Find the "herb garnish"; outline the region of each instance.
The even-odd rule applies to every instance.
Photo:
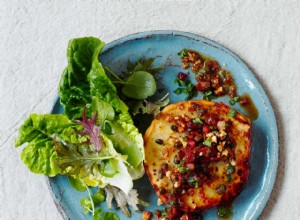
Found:
[[[233,105],[238,102],[240,101],[240,97],[238,96],[236,96],[228,102],[232,105]]]
[[[210,140],[208,139],[207,139],[202,143],[207,146],[211,146],[212,144]]]
[[[189,80],[183,81],[177,78],[173,81],[175,82],[179,85],[185,87],[180,87],[174,90],[173,92],[178,95],[182,94],[183,93],[187,94],[186,98],[184,99],[189,100],[193,98],[193,97],[197,96],[197,92],[195,88],[195,85]]]
[[[188,179],[189,184],[190,183],[193,183],[196,189],[197,188],[199,187],[199,180],[194,178],[192,178]]]
[[[211,100],[217,98],[213,93],[212,91],[206,91],[208,92],[204,92],[203,95],[203,99],[210,101]]]
[[[200,118],[194,118],[193,121],[193,123],[199,124],[203,124],[203,123]]]
[[[220,185],[216,188],[216,192],[221,195],[222,194],[224,194],[226,190],[227,189],[225,185]]]
[[[226,170],[226,174],[233,174],[235,171],[234,165],[233,167],[231,164],[227,166]]]
[[[224,218],[228,218],[232,216],[233,214],[233,213],[232,209],[223,205],[222,205],[217,208],[218,216]]]
[[[144,99],[149,97],[153,95],[156,91],[156,82],[153,76],[153,75],[148,72],[144,71],[138,71],[134,72],[125,79],[124,80],[122,79],[110,69],[106,66],[104,70],[116,79],[111,83],[117,84],[121,84],[123,85],[122,90],[123,94],[128,97],[130,98],[139,99]]]
[[[96,125],[97,119],[97,113],[96,111],[91,120],[86,117],[86,108],[84,108],[82,112],[82,120],[75,120],[75,122],[83,126],[84,130],[77,132],[81,135],[88,135],[90,138],[90,143],[94,146],[96,151],[97,151],[101,150],[102,144],[103,144],[100,135],[100,127]]]
[[[181,58],[185,57],[183,56],[188,56],[188,50],[186,49],[181,50],[178,54],[180,57]]]
[[[227,115],[230,117],[235,118],[236,116],[236,111],[234,109],[230,109]]]

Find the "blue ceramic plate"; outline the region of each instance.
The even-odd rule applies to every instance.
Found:
[[[251,169],[249,181],[246,187],[233,203],[233,208],[234,214],[232,219],[257,219],[262,212],[268,200],[273,187],[276,175],[278,159],[278,134],[275,116],[269,100],[261,85],[247,66],[238,56],[223,46],[208,39],[193,34],[174,31],[154,31],[148,32],[140,33],[124,37],[106,45],[101,53],[99,58],[102,64],[109,67],[116,72],[120,73],[126,69],[128,59],[134,62],[137,58],[144,57],[157,57],[153,66],[160,66],[164,64],[165,68],[161,75],[162,77],[159,82],[159,86],[170,92],[170,102],[173,103],[184,100],[184,96],[177,96],[172,92],[176,87],[173,81],[179,71],[182,71],[180,57],[176,54],[184,48],[194,49],[215,59],[222,65],[224,69],[230,70],[238,86],[238,93],[242,95],[245,91],[250,95],[259,111],[259,117],[253,123],[253,139],[251,155]],[[65,219],[91,219],[91,216],[83,215],[83,209],[79,203],[80,199],[84,196],[88,196],[86,192],[82,193],[77,191],[70,186],[66,177],[59,176],[47,179],[54,200],[60,212]],[[157,204],[157,197],[148,180],[146,174],[142,179],[135,182],[135,186],[142,198],[152,204],[146,209],[153,211],[158,208]],[[204,212],[204,219],[217,219],[216,209],[214,208]],[[62,113],[63,110],[57,99],[52,109],[52,113]],[[141,219],[141,213],[133,212],[131,219]],[[214,101],[221,101],[228,104],[228,97],[222,97]],[[129,219],[122,215],[119,209],[116,212],[121,219]],[[237,105],[233,106],[242,113],[246,113]],[[102,204],[103,209],[107,210],[106,203]]]

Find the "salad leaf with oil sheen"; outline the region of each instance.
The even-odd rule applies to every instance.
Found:
[[[156,90],[156,83],[154,78],[150,73],[143,71],[137,71],[130,75],[124,83],[124,88],[123,86],[122,91],[127,97],[137,99],[144,99],[149,97],[155,94]]]
[[[110,125],[112,133],[108,135],[117,146],[115,146],[118,151],[123,149],[119,147],[121,142],[123,147],[131,147],[133,151],[137,151],[135,160],[130,156],[128,157],[128,161],[131,166],[136,167],[141,164],[143,157],[143,140],[141,135],[135,126],[134,126],[126,105],[118,96],[116,88],[106,74],[101,64],[98,59],[99,54],[104,45],[105,44],[98,39],[94,38],[79,38],[70,41],[68,47],[68,75],[67,79],[71,78],[75,82],[72,87],[84,91],[89,95],[85,104],[81,106],[80,110],[75,112],[82,113],[82,108],[87,104],[92,105],[89,111],[90,113],[98,112],[98,122],[102,125],[106,123]],[[60,92],[61,102],[65,110],[65,113],[71,118],[79,118],[77,113],[68,115],[68,109],[76,110],[78,106],[71,102],[64,102],[64,98],[65,96],[69,97],[69,86],[60,86]],[[122,131],[120,135],[113,131]],[[65,76],[63,76],[61,83],[65,81]],[[79,57],[84,56],[83,62]],[[66,85],[63,83],[59,84],[62,85]],[[127,139],[131,141],[126,141]]]
[[[81,126],[79,126],[68,119],[65,115],[57,114],[47,114],[43,115],[39,114],[31,114],[19,129],[19,134],[16,141],[15,146],[17,147],[23,145],[24,143],[28,143],[21,153],[21,158],[31,171],[35,173],[42,174],[49,176],[55,176],[63,171],[57,166],[56,161],[58,157],[54,147],[53,138],[55,135],[58,138],[66,140],[72,143],[80,143],[86,141],[86,139],[79,136],[75,131],[75,129],[81,130]]]
[[[74,39],[69,41],[67,52],[68,65],[63,72],[59,85],[59,92],[60,102],[64,109],[64,114],[31,114],[19,130],[19,135],[16,142],[16,147],[27,143],[22,152],[21,157],[23,161],[32,172],[52,176],[59,174],[67,175],[71,185],[79,191],[85,191],[84,187],[91,186],[98,186],[102,188],[109,186],[115,186],[127,195],[132,189],[134,180],[141,177],[144,173],[143,165],[144,153],[142,136],[134,125],[127,106],[119,97],[116,88],[107,75],[98,59],[99,54],[105,44],[97,38],[87,37]],[[146,92],[140,94],[154,94],[156,86],[153,76],[142,70],[135,71],[128,80],[136,86],[141,83],[143,78],[150,82]],[[119,219],[115,214],[105,213],[100,219]],[[87,201],[82,201],[88,209]],[[151,60],[144,65],[151,65]],[[155,87],[151,86],[154,80]]]
[[[105,43],[96,38],[90,37],[83,38],[75,39],[69,41],[67,51],[68,65],[63,72],[60,82],[59,89],[59,95],[61,104],[64,108],[65,114],[71,119],[81,118],[83,108],[86,104],[91,102],[90,87],[89,81],[87,77],[93,67],[93,62],[91,61],[98,59],[98,56],[103,47],[104,47]]]

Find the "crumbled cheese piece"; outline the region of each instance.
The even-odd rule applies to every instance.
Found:
[[[203,156],[203,152],[201,152],[200,151],[199,156]]]
[[[223,141],[222,143],[221,141],[217,147],[218,151],[220,151],[221,152],[224,148],[226,141]]]
[[[212,136],[211,139],[212,142],[217,143],[217,137],[216,136]]]
[[[161,199],[159,198],[158,197],[157,204],[158,205],[162,205],[163,203]]]
[[[228,151],[226,150],[225,149],[222,153],[223,156],[228,156]]]
[[[224,88],[222,86],[220,87],[213,92],[217,95],[220,95],[224,93]]]
[[[236,166],[236,161],[235,160],[231,160],[231,162],[230,162],[232,166]]]
[[[206,134],[206,138],[210,138],[214,135],[211,131],[210,133]]]
[[[224,140],[227,134],[224,130],[221,130],[218,135],[218,137],[222,140]]]
[[[218,120],[217,126],[219,130],[224,130],[226,128],[226,124],[225,121],[221,120],[219,122]]]
[[[170,180],[171,175],[172,175],[171,171],[167,171],[166,174],[166,175]]]
[[[217,150],[221,152],[223,149],[223,147],[220,143],[217,147]]]
[[[179,137],[178,140],[183,144],[181,145],[185,148],[187,146],[187,142],[183,140],[185,139],[181,138],[183,137]]]
[[[174,185],[175,188],[178,188],[179,186],[179,182],[175,182]]]

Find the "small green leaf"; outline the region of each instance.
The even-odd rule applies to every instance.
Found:
[[[203,99],[210,101],[211,100],[217,98],[213,93],[212,91],[208,91],[203,94]]]
[[[155,102],[151,102],[147,100],[139,101],[134,101],[130,103],[127,103],[130,109],[132,114],[135,115],[140,113],[143,114],[151,114],[155,116],[159,114],[162,108],[166,106],[169,102],[169,98],[168,97],[169,93],[168,92],[165,96]]]
[[[99,209],[96,209],[94,213],[93,220],[101,220],[101,216],[103,212],[101,208],[97,208]]]
[[[187,98],[186,96],[186,100],[188,100],[192,99],[192,98],[197,96],[197,90],[193,89],[193,90],[189,92]]]
[[[167,208],[164,208],[163,212],[162,210],[162,217],[166,216],[167,214]]]
[[[93,220],[119,220],[119,218],[115,213],[111,212],[109,212],[103,213],[103,210],[101,208],[97,208],[99,209],[96,209],[93,216]]]
[[[232,176],[230,175],[226,175],[226,181],[228,182],[232,182]]]
[[[236,102],[232,99],[228,102],[232,105],[234,105]]]
[[[187,89],[185,88],[178,88],[172,92],[176,93],[174,94],[180,95],[182,93],[188,94]]]
[[[208,96],[213,94],[212,91],[208,91],[203,94],[206,96]]]
[[[193,123],[198,124],[203,124],[203,123],[200,118],[194,118],[193,121]]]
[[[228,113],[228,116],[234,118],[236,117],[236,111],[234,109],[230,109]]]
[[[235,168],[230,164],[226,169],[226,174],[233,174],[235,172]]]
[[[220,185],[216,188],[216,192],[221,195],[225,193],[226,189],[227,189],[225,185]]]
[[[197,188],[199,187],[199,180],[194,178],[192,178],[188,179],[189,184],[190,183],[192,183],[196,186],[194,187]]]
[[[127,64],[127,68],[128,72],[129,72],[133,71],[134,67],[134,64],[130,62],[132,61],[128,60]]]
[[[102,220],[119,220],[119,218],[115,213],[111,212],[107,212],[103,215]]]
[[[71,186],[77,190],[78,191],[82,191],[82,192],[86,190],[86,185],[82,179],[76,179],[71,176],[68,176],[68,180]]]
[[[140,58],[142,59],[138,59],[136,63],[132,63],[129,61],[128,60],[127,69],[128,73],[131,74],[138,71],[143,71],[148,72],[154,75],[155,74],[159,72],[164,69],[162,66],[158,67],[151,68],[152,65],[155,59],[155,58],[144,59]]]
[[[184,56],[188,56],[188,50],[186,49],[181,50],[178,54],[182,59]]]
[[[92,198],[95,206],[101,205],[99,204],[105,200],[105,196],[103,195],[103,191],[102,193],[100,190],[94,194]]]
[[[80,201],[81,206],[83,206],[84,210],[84,214],[87,214],[90,210],[91,212],[92,206],[92,204],[90,199],[83,197]]]
[[[212,144],[210,140],[208,139],[207,139],[202,143],[207,146],[211,146]]]
[[[174,80],[174,84],[175,83],[179,86],[181,86],[185,85],[185,81],[181,80],[180,79],[176,77]]]
[[[154,78],[150,73],[143,71],[137,71],[128,77],[124,84],[124,86],[122,89],[123,94],[130,98],[139,99],[143,99],[148,98],[148,97],[153,95],[156,91],[156,83]]]
[[[102,162],[99,166],[99,170],[101,174],[102,175],[106,177],[112,177],[116,174],[118,173],[118,160],[114,159],[108,159],[110,160],[106,160]]]
[[[142,163],[141,158],[143,158],[143,155],[140,149],[136,146],[128,146],[124,148],[123,147],[122,153],[123,155],[127,155],[128,156],[127,161],[135,168],[136,168],[140,165],[141,161]]]
[[[149,69],[154,61],[156,59],[154,58],[148,58],[150,59],[146,60],[143,62],[144,69],[140,70],[146,71],[144,70],[145,69]]]
[[[224,218],[228,218],[232,216],[233,214],[232,208],[231,208],[224,206],[219,206],[217,209],[218,215],[219,217]]]
[[[177,166],[178,171],[181,173],[189,172],[191,170],[189,168],[181,166],[183,165],[181,164]]]
[[[105,120],[113,120],[115,116],[115,112],[112,106],[108,103],[102,100],[101,100],[97,97],[93,97],[92,100],[91,107],[92,113],[97,112],[97,120],[98,124],[102,125]]]
[[[112,135],[113,133],[112,134],[112,129],[109,123],[110,122],[105,121],[102,126],[101,129],[102,132],[108,135]]]
[[[236,102],[240,101],[240,97],[238,96],[237,96],[232,99]]]
[[[188,92],[191,92],[194,88],[195,87],[191,82],[190,80],[187,80],[185,84]]]

